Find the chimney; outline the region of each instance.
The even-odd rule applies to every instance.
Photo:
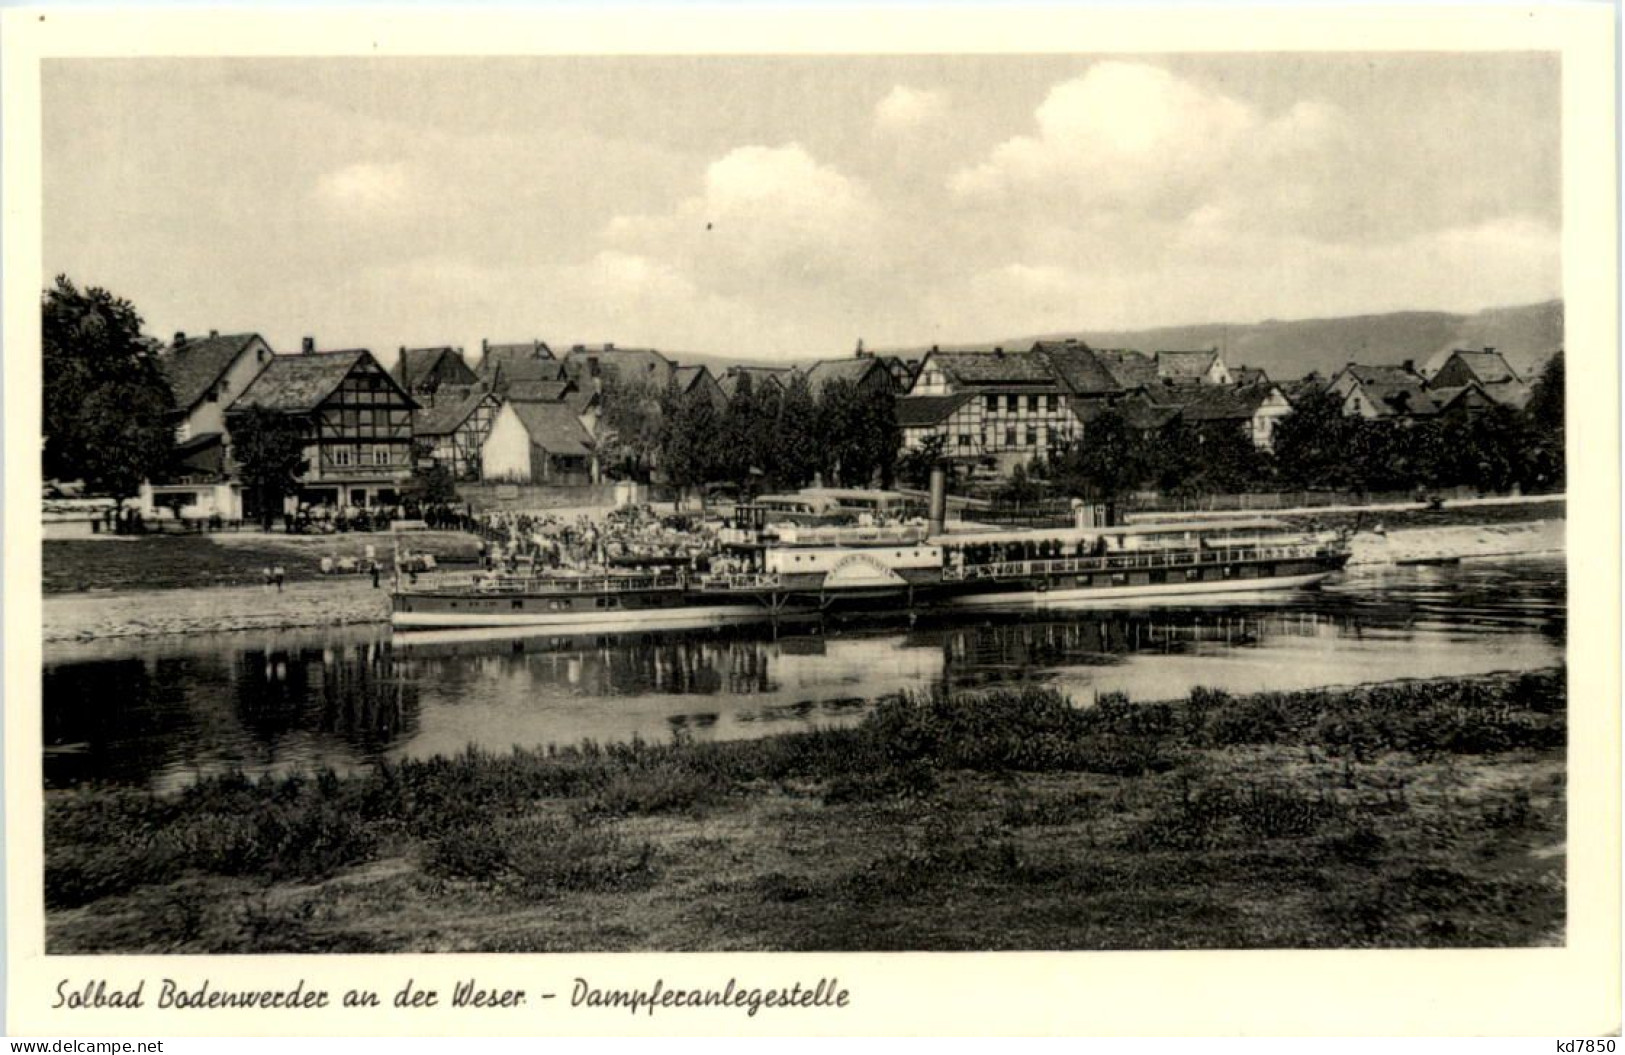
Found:
[[[940,346],[934,343],[931,347],[930,352],[935,353],[940,352]]]
[[[174,335],[173,344],[177,349],[181,347],[186,343],[187,337],[184,331],[176,331]]]
[[[571,350],[572,352],[581,353],[585,351],[585,346],[581,344],[573,344]]]
[[[1002,358],[1004,354],[1004,350],[1002,346],[996,346],[993,350],[993,354],[997,357]]]
[[[1414,359],[1405,359],[1402,364],[1404,370],[1409,373],[1415,373],[1415,363]]]
[[[613,352],[615,349],[615,344],[612,342],[605,342],[604,347],[605,352]]]
[[[211,329],[209,332],[209,336],[212,338],[217,338],[219,335],[219,331],[216,329]],[[1487,349],[1487,351],[1491,351],[1494,349]]]
[[[307,355],[314,354],[316,344],[314,336],[307,336],[302,338],[301,353]]]
[[[489,351],[489,343],[488,338],[481,337],[481,348],[482,356]]]

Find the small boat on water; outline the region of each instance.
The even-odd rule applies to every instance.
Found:
[[[401,629],[551,627],[610,632],[757,623],[857,610],[872,613],[940,608],[1048,609],[1197,602],[1314,585],[1342,569],[1349,557],[1346,535],[1303,531],[1269,520],[1227,520],[1122,526],[949,533],[939,530],[810,527],[780,531],[755,541],[733,540],[751,553],[742,570],[702,571],[669,567],[606,567],[590,570],[478,576],[473,582],[397,591],[393,597],[392,625]]]

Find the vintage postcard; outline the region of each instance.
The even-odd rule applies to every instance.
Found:
[[[1619,361],[1613,9],[1581,4],[1428,8],[881,8],[311,12],[5,11],[5,600],[8,1033],[31,1036],[1020,1033],[1605,1035],[1619,1025]]]

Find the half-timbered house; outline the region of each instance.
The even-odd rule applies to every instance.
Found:
[[[481,384],[439,388],[434,404],[418,411],[414,418],[413,431],[421,446],[426,446],[433,461],[447,468],[458,481],[479,481],[482,477],[482,448],[503,401]]]
[[[301,355],[276,355],[228,410],[228,419],[255,407],[291,416],[301,421],[306,438],[305,457],[308,464],[299,498],[306,503],[355,506],[393,503],[411,473],[414,445],[412,419],[418,404],[367,350],[315,351],[313,340],[306,337]]]

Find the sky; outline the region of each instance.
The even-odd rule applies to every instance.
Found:
[[[610,57],[48,60],[43,69],[44,269],[131,299],[154,334],[255,331],[289,352],[308,334],[323,348],[369,347],[389,361],[396,347],[544,340],[555,346],[604,342],[765,359],[850,355],[854,347],[916,347],[1058,331],[1332,316],[1409,309],[1463,312],[1561,297],[1560,61],[1540,53],[1253,54],[838,57]]]

